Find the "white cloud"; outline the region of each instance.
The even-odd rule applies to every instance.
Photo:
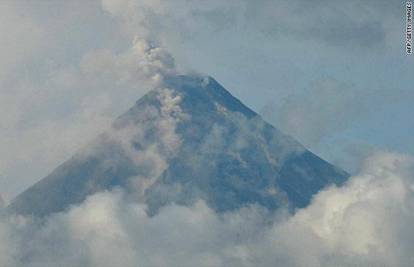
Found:
[[[410,234],[409,225],[414,219],[413,213],[414,201],[413,158],[408,156],[392,154],[379,154],[369,159],[365,164],[364,170],[358,175],[352,178],[345,187],[338,188],[331,188],[318,194],[308,208],[301,210],[284,224],[277,227],[273,242],[280,243],[279,237],[283,236],[289,240],[286,252],[304,251],[298,259],[303,261],[294,266],[303,266],[307,262],[306,266],[410,266],[414,262],[410,252],[413,248],[414,236]],[[310,245],[303,249],[303,244]]]
[[[24,218],[3,218],[0,222],[0,256],[0,265],[5,267],[26,266],[172,266],[349,266],[412,266],[413,261],[414,237],[411,230],[414,219],[414,158],[397,154],[378,154],[368,160],[363,171],[341,188],[332,187],[318,194],[310,206],[290,217],[282,213],[272,215],[257,206],[247,207],[234,212],[218,215],[201,201],[189,207],[172,205],[162,208],[156,216],[148,217],[145,205],[133,202],[120,190],[95,194],[79,206],[73,207],[69,212],[54,215],[41,225]]]

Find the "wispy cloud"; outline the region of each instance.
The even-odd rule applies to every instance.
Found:
[[[258,31],[268,37],[279,39],[289,38],[302,41],[313,41],[336,47],[357,49],[381,47],[387,45],[388,27],[395,27],[395,19],[398,15],[399,6],[388,1],[366,1],[362,4],[358,1],[328,1],[324,0],[311,2],[301,0],[293,1],[282,0],[274,1],[263,0],[259,1],[210,1],[208,5],[196,0],[192,1],[143,1],[125,0],[121,1],[103,0],[102,4],[103,8],[113,15],[122,18],[129,30],[140,30],[149,36],[164,39],[173,31],[185,38],[194,34],[198,34],[201,28],[212,33],[216,31],[229,31],[240,28]]]

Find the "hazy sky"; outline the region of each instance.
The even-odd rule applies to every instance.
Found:
[[[311,1],[298,0],[220,1],[183,0],[171,1],[150,0],[56,1],[4,1],[0,2],[0,192],[8,200],[50,172],[55,167],[106,127],[115,117],[127,109],[149,89],[139,71],[148,65],[134,44],[138,37],[168,50],[174,58],[178,69],[182,71],[194,71],[210,75],[223,84],[229,91],[280,129],[292,135],[314,152],[353,173],[358,167],[360,159],[373,151],[386,150],[414,154],[414,74],[414,56],[406,56],[404,47],[405,3],[396,0],[338,1],[319,0]]]

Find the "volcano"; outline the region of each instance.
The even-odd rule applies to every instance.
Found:
[[[114,121],[111,127],[57,168],[49,175],[38,182],[16,197],[8,207],[11,212],[26,215],[43,216],[62,211],[85,200],[88,196],[97,192],[119,188],[128,192],[130,196],[147,205],[149,214],[156,214],[160,208],[168,204],[190,205],[200,199],[204,200],[211,208],[218,212],[225,212],[253,204],[262,206],[270,210],[286,207],[292,210],[304,207],[310,203],[312,196],[325,187],[331,185],[341,185],[349,177],[347,173],[318,157],[289,136],[285,135],[235,98],[213,78],[196,75],[167,77],[162,86],[152,90],[138,100],[134,106]]]

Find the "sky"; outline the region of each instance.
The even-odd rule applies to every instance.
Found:
[[[147,44],[162,47],[171,64],[181,72],[197,72],[212,76],[234,95],[278,128],[294,137],[315,153],[352,173],[358,172],[361,160],[373,151],[387,151],[414,154],[414,122],[413,57],[404,53],[404,4],[399,1],[335,1],[319,0],[311,2],[302,0],[212,1],[109,0],[71,1],[21,1],[0,2],[0,31],[2,38],[0,45],[0,192],[7,201],[44,176],[109,125],[112,120],[125,111],[150,88],[144,81],[148,73],[138,74],[147,63],[136,47],[137,40],[144,40]]]

